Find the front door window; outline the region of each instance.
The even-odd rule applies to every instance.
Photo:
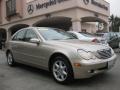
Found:
[[[26,34],[25,39],[26,42],[30,42],[31,39],[36,38],[37,40],[37,35],[36,34],[33,30],[29,29]]]

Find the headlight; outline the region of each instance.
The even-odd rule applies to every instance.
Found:
[[[86,50],[79,49],[78,52],[80,56],[81,57],[86,60],[95,59],[95,56],[91,53],[93,52],[84,51]]]
[[[111,52],[113,56],[115,53],[113,49],[111,47]]]

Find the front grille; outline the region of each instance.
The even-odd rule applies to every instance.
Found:
[[[98,50],[96,56],[97,58],[102,59],[107,59],[112,57],[112,53],[111,49],[104,49],[102,50]]]

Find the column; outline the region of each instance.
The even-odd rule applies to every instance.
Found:
[[[11,31],[9,30],[7,30],[7,37],[6,41],[8,42],[11,38]]]
[[[109,24],[107,24],[107,27],[106,25],[107,28],[108,33],[109,31]]]
[[[2,9],[1,5],[2,7],[1,2],[1,0],[0,1],[0,25],[2,22],[2,12],[1,7]]]
[[[109,31],[109,24],[104,24],[104,31],[110,32]]]
[[[72,30],[77,32],[81,32],[82,31],[81,28],[81,20],[79,19],[75,20],[72,20]]]

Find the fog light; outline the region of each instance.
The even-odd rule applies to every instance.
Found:
[[[92,70],[88,71],[88,73],[94,73],[95,71],[96,70]]]

